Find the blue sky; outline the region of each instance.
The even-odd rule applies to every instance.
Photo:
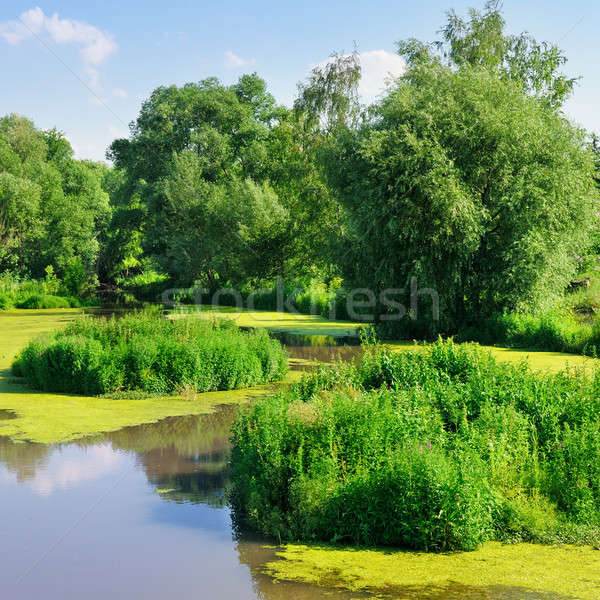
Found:
[[[81,158],[102,159],[110,140],[127,134],[127,124],[136,117],[140,104],[156,86],[196,81],[214,75],[230,84],[243,73],[255,71],[265,78],[278,101],[291,105],[297,82],[305,77],[311,66],[326,59],[332,51],[351,51],[355,42],[364,57],[365,97],[373,97],[382,84],[385,72],[398,70],[398,59],[394,57],[395,41],[409,37],[433,41],[449,7],[463,14],[468,6],[483,4],[472,0],[371,1],[305,0],[299,2],[237,1],[221,2],[170,0],[84,2],[72,0],[34,2],[3,0],[0,9],[0,59],[1,73],[0,114],[15,112],[25,115],[44,128],[55,127],[65,132]],[[559,43],[569,58],[566,73],[584,77],[565,109],[568,116],[589,129],[600,132],[600,50],[597,40],[597,26],[600,21],[600,3],[589,0],[533,0],[528,1],[504,0],[504,12],[511,32],[528,31],[538,39]],[[25,13],[26,28],[17,21]]]

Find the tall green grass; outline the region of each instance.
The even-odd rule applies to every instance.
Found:
[[[6,273],[0,275],[0,310],[9,310],[13,308],[35,309],[80,307],[82,303],[80,299],[64,294],[59,281],[52,276],[42,280],[33,280],[20,278]]]
[[[313,540],[372,545],[387,545],[428,550],[469,550],[486,540],[573,541],[586,542],[600,538],[600,374],[590,379],[572,371],[549,376],[535,374],[524,364],[518,367],[498,363],[478,347],[439,341],[423,352],[394,353],[378,345],[369,346],[357,365],[340,364],[308,374],[290,390],[242,410],[233,430],[232,474],[233,480],[232,503],[240,523],[281,540]]]
[[[228,321],[206,322],[192,318],[170,321],[155,312],[131,313],[118,319],[81,318],[56,334],[32,341],[18,356],[13,366],[16,375],[25,377],[31,386],[42,390],[96,395],[120,391],[141,391],[151,394],[165,394],[190,390],[200,392],[242,388],[281,379],[287,371],[287,357],[279,342],[269,338],[266,332],[244,332]]]
[[[457,337],[458,341],[469,340],[491,345],[500,345],[549,351],[564,352],[594,356],[600,353],[600,320],[596,319],[585,322],[571,311],[564,307],[541,315],[514,313],[496,315],[483,321],[476,326],[462,330]]]

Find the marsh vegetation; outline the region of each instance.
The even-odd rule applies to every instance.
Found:
[[[341,363],[312,372],[286,391],[243,409],[234,429],[232,462],[235,506],[243,520],[253,528],[282,540],[316,540],[366,545],[383,545],[426,550],[472,550],[486,540],[597,543],[600,538],[600,480],[599,375],[586,379],[568,371],[553,375],[533,373],[525,363],[519,366],[497,363],[491,355],[475,347],[440,341],[420,352],[395,353],[383,346],[370,345],[356,365]]]
[[[237,389],[272,382],[283,378],[287,371],[287,356],[280,343],[270,338],[265,331],[245,332],[227,320],[209,321],[194,319],[168,320],[156,311],[126,314],[120,318],[99,319],[84,317],[69,324],[65,329],[30,342],[14,361],[13,368],[15,375],[23,377],[35,389],[94,395],[125,391],[159,395],[185,391],[200,392]]]

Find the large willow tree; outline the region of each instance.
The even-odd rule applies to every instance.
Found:
[[[486,14],[471,12],[471,22],[463,22],[451,13],[442,43],[432,47],[412,40],[399,45],[408,62],[408,70],[374,110],[372,118],[360,128],[344,131],[328,158],[330,178],[346,211],[346,275],[349,283],[379,291],[388,288],[410,288],[410,278],[417,277],[419,285],[437,289],[440,296],[441,321],[435,323],[427,316],[426,329],[448,331],[500,310],[539,309],[563,291],[575,270],[577,259],[588,245],[598,211],[592,156],[586,145],[584,132],[570,123],[557,108],[570,91],[571,81],[557,72],[561,63],[553,46],[539,46],[528,36],[502,37],[503,24],[494,5],[488,5]]]

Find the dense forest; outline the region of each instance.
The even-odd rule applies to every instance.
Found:
[[[451,11],[434,44],[411,39],[397,43],[407,66],[404,76],[391,83],[374,105],[361,105],[357,91],[361,71],[357,53],[334,55],[299,84],[294,107],[279,106],[258,74],[245,74],[232,86],[211,78],[181,86],[158,87],[143,104],[127,139],[116,139],[106,153],[113,166],[74,159],[70,144],[58,130],[40,131],[26,118],[12,114],[0,120],[0,265],[5,291],[28,279],[51,281],[55,293],[86,298],[112,290],[121,301],[158,301],[166,288],[238,289],[245,295],[261,288],[264,308],[277,279],[294,292],[295,306],[344,317],[343,300],[360,288],[383,333],[420,336],[464,332],[507,337],[522,325],[522,318],[505,315],[573,313],[574,301],[564,296],[574,277],[587,279],[598,267],[598,191],[600,152],[597,138],[568,120],[561,108],[577,86],[562,70],[566,58],[556,45],[539,43],[527,34],[509,35],[497,2],[488,2],[482,11],[471,10],[466,20]],[[390,307],[406,301],[414,279],[439,295],[439,319],[427,302],[417,315],[409,311],[401,321],[388,321]],[[596,300],[586,289],[576,297],[580,314],[593,315]],[[570,340],[578,352],[584,342]]]

